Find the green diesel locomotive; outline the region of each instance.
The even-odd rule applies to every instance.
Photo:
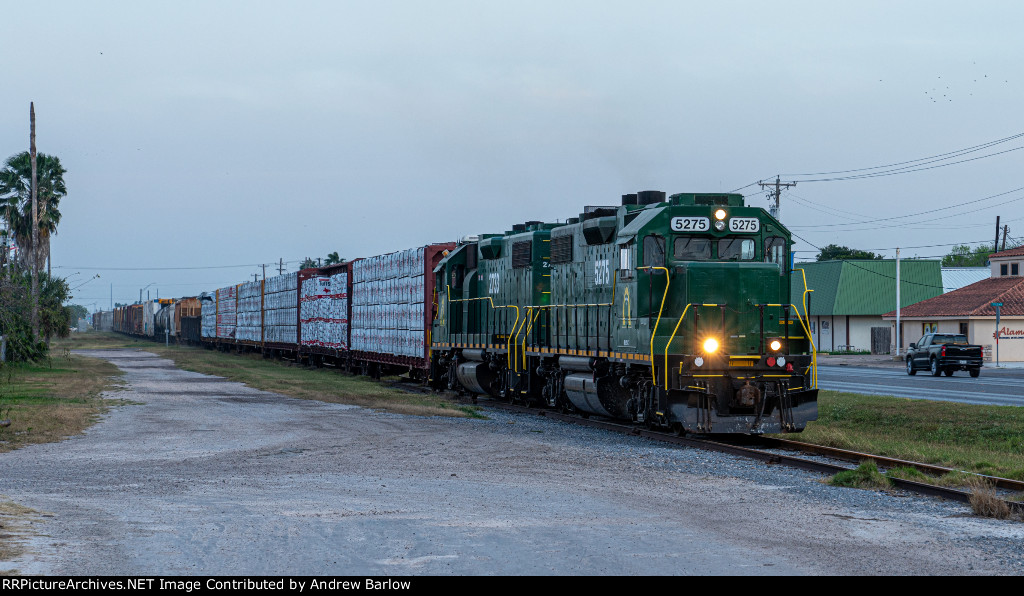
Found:
[[[791,295],[792,258],[790,233],[763,209],[745,206],[742,194],[676,194],[666,198],[664,192],[646,191],[623,196],[621,206],[591,207],[565,223],[526,222],[503,234],[477,236],[458,245],[436,266],[436,315],[431,332],[431,381],[436,385],[589,415],[600,415],[683,432],[752,434],[800,431],[817,416],[816,361],[806,318],[805,295]]]

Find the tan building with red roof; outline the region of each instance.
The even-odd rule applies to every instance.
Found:
[[[900,313],[902,353],[910,342],[917,342],[923,334],[931,331],[966,334],[970,343],[983,345],[986,362],[994,362],[997,333],[997,310],[993,303],[1000,303],[998,328],[999,362],[1024,362],[1024,267],[1024,246],[990,254],[991,277],[967,286],[903,308]],[[891,322],[895,334],[896,311],[883,315],[883,319]]]

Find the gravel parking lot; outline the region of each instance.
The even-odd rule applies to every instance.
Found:
[[[1024,574],[1024,524],[975,518],[964,505],[919,497],[828,487],[816,475],[696,450],[675,448],[540,418],[489,412],[490,420],[410,417],[281,396],[175,368],[172,363],[142,351],[82,352],[111,360],[126,371],[127,390],[117,396],[138,403],[117,408],[83,436],[3,454],[0,494],[45,514],[24,556],[5,567],[32,574],[297,574],[301,575],[650,574]]]

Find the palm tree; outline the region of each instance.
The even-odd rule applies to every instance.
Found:
[[[59,202],[67,193],[63,177],[66,172],[57,157],[41,153],[37,154],[37,163],[39,235],[39,246],[37,251],[32,245],[31,164],[29,152],[23,152],[8,158],[0,172],[0,215],[6,223],[11,235],[22,250],[29,249],[20,255],[19,260],[27,261],[30,254],[35,256],[34,266],[38,269],[45,258],[48,274],[50,270],[50,237],[55,234],[61,218]]]
[[[324,263],[325,266],[329,266],[329,265],[345,263],[346,259],[340,257],[338,252],[332,252],[328,254]]]

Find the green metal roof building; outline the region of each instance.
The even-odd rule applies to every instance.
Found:
[[[883,321],[881,315],[896,309],[896,260],[842,260],[835,261],[796,263],[792,286],[794,300],[799,300],[804,291],[803,278],[800,274],[801,269],[805,272],[810,305],[809,309],[812,338],[818,351],[870,351],[877,354],[889,353],[895,338],[894,323]],[[900,259],[900,302],[903,307],[943,294],[941,262],[937,260]]]

